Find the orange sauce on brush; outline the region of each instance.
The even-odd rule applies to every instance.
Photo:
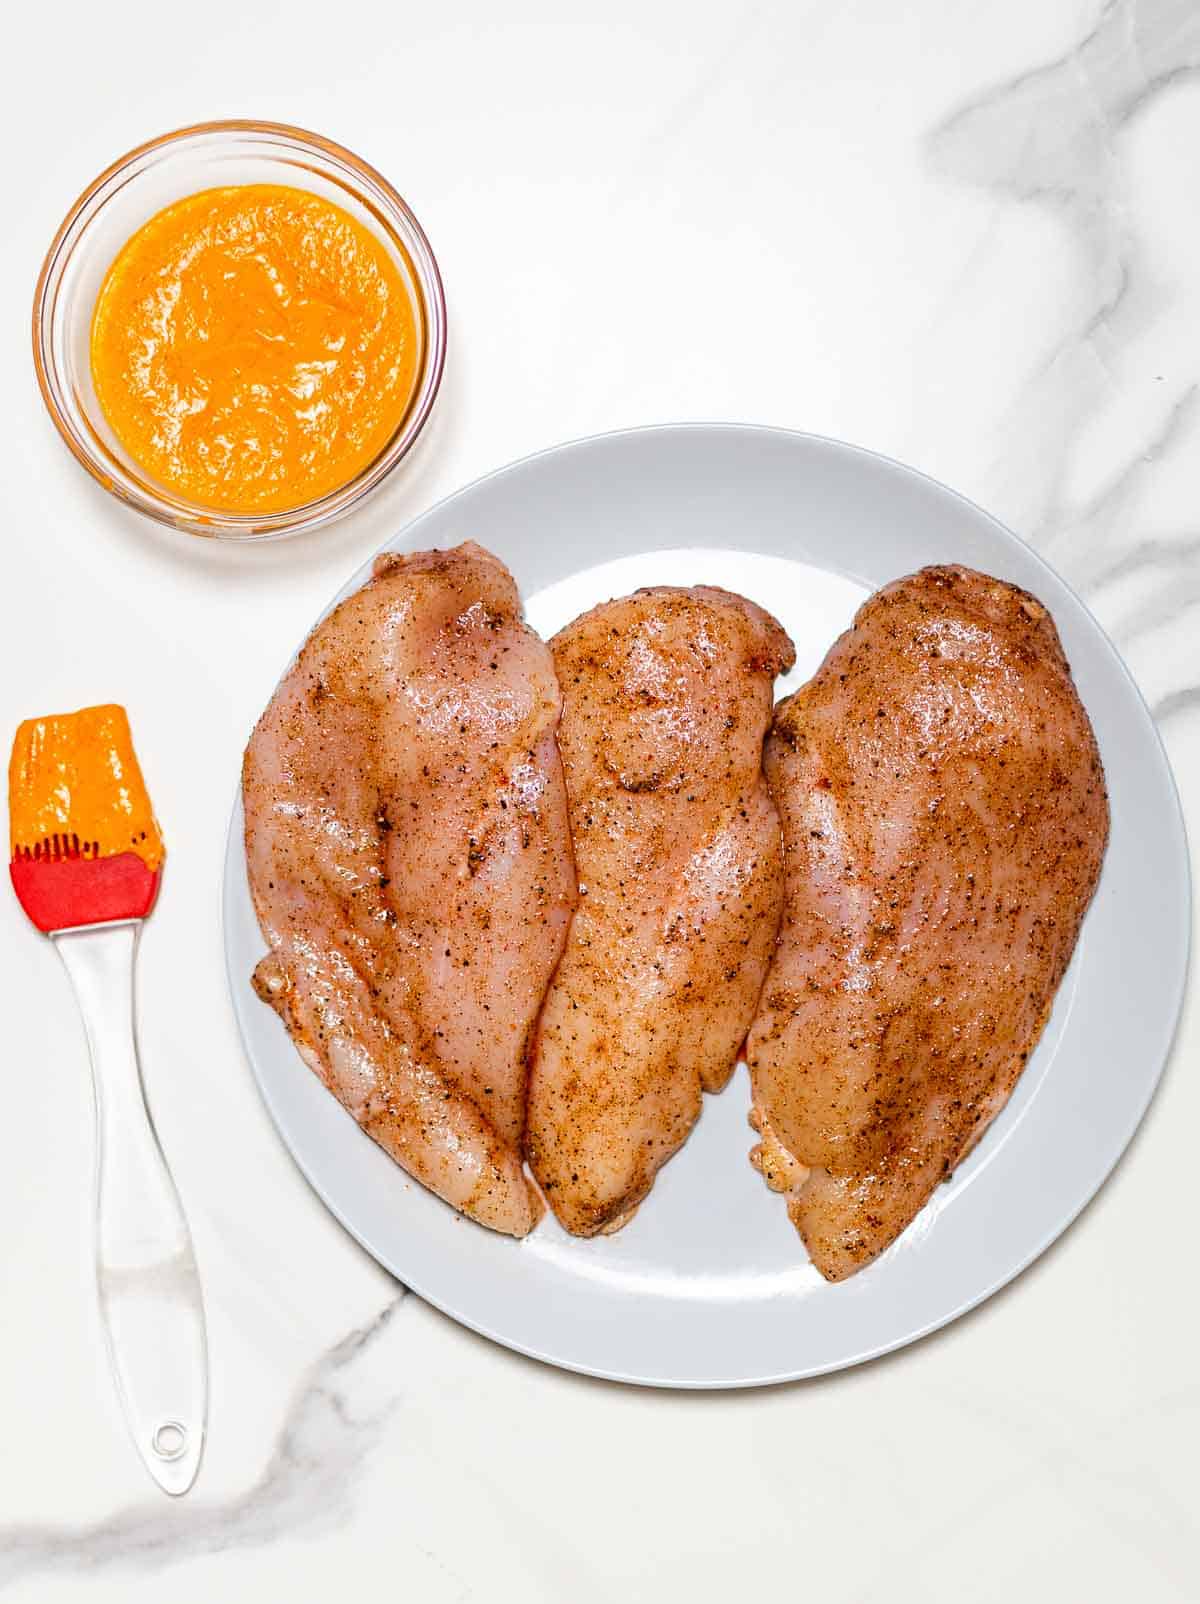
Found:
[[[255,184],[203,190],[157,213],[128,240],[108,271],[96,302],[91,333],[91,372],[102,411],[119,442],[148,475],[191,502],[219,511],[247,514],[287,511],[337,490],[366,468],[387,443],[409,408],[418,375],[422,341],[413,296],[400,269],[381,241],[346,211],[316,194],[286,186]]]
[[[9,768],[10,839],[12,857],[50,854],[52,847],[94,858],[134,851],[152,871],[161,865],[165,849],[134,750],[126,711],[118,704],[105,704],[70,714],[29,719],[20,724],[14,739]]]

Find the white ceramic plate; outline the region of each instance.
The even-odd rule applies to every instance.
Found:
[[[1062,1232],[1110,1173],[1143,1115],[1168,1053],[1181,1003],[1188,943],[1188,866],[1180,810],[1166,759],[1147,710],[1113,647],[1077,598],[1021,541],[957,494],[896,463],[828,440],[761,428],[678,425],[584,439],[520,462],[469,486],[417,519],[393,542],[397,550],[447,546],[472,537],[511,565],[534,625],[547,634],[593,603],[648,583],[714,583],[740,590],[774,610],[796,640],[799,661],[789,685],[809,675],[868,590],[930,562],[961,561],[1027,587],[1051,607],[1098,736],[1110,788],[1113,832],[1100,886],[1046,1034],[1008,1106],[974,1152],[891,1251],[848,1282],[830,1287],[812,1269],[779,1201],[749,1166],[748,1084],[744,1066],[724,1095],[707,1099],[698,1126],[629,1227],[611,1238],[572,1240],[549,1218],[519,1244],[467,1222],[403,1174],[351,1121],[298,1058],[278,1018],[253,995],[248,976],[264,949],[248,898],[239,807],[231,823],[225,887],[225,938],[233,998],[250,1062],[282,1137],[319,1196],[366,1249],[416,1292],[476,1331],[547,1362],[625,1381],[687,1387],[750,1385],[797,1378],[852,1364],[909,1342],[965,1312],[1017,1274]]]

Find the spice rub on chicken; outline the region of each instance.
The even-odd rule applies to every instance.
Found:
[[[778,928],[782,896],[780,825],[762,776],[762,745],[771,717],[774,677],[794,662],[793,644],[772,616],[740,596],[709,587],[649,589],[595,608],[565,628],[551,643],[565,706],[559,732],[581,890],[566,949],[541,1015],[531,1076],[527,1144],[532,1169],[560,1223],[578,1235],[611,1231],[627,1221],[663,1165],[685,1140],[699,1112],[702,1090],[717,1091],[728,1081],[752,1017]]]
[[[810,682],[780,705],[767,743],[765,773],[784,826],[786,895],[780,939],[748,1043],[756,1125],[763,1139],[751,1157],[786,1204],[817,1268],[832,1281],[854,1274],[897,1238],[1003,1107],[1042,1032],[1099,876],[1110,824],[1098,746],[1048,611],[1024,590],[962,567],[943,565],[898,580],[867,600]]]
[[[304,1059],[360,1124],[406,1171],[471,1218],[504,1233],[525,1235],[542,1212],[522,1162],[528,1050],[532,1028],[565,939],[576,890],[561,766],[555,740],[561,700],[548,647],[523,624],[516,586],[502,562],[476,545],[378,559],[372,579],[316,626],[255,729],[244,760],[246,847],[253,902],[270,952],[255,969],[254,986],[283,1019]]]

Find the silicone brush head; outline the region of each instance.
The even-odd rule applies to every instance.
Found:
[[[9,770],[11,881],[27,916],[45,934],[92,924],[140,919],[149,913],[158,890],[164,847],[134,751],[126,712],[116,704],[24,721],[15,734]]]

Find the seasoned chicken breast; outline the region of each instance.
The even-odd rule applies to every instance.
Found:
[[[478,1222],[520,1237],[542,1212],[521,1165],[528,1055],[532,1027],[564,942],[575,891],[563,775],[554,739],[561,703],[549,649],[523,624],[516,588],[502,562],[469,543],[453,550],[379,558],[372,579],[317,626],[259,722],[244,757],[246,856],[255,908],[270,951],[253,974],[258,993],[280,1013],[302,1056],[368,1133],[410,1174]]]
[[[699,1112],[702,1090],[720,1090],[732,1071],[755,1007],[778,926],[783,893],[779,822],[761,776],[762,745],[771,715],[773,677],[795,660],[791,642],[776,621],[754,604],[719,589],[653,589],[598,607],[569,625],[551,643],[564,701],[560,737],[581,892],[565,952],[542,1011],[530,1083],[527,1147],[532,1169],[558,1219],[573,1233],[589,1235],[621,1226],[650,1189],[657,1171],[684,1141]]]
[[[964,567],[932,567],[891,584],[867,601],[810,682],[779,706],[767,745],[766,774],[782,820],[786,853],[786,901],[780,940],[748,1044],[756,1125],[763,1139],[751,1156],[771,1186],[780,1191],[818,1269],[832,1281],[852,1275],[896,1239],[1005,1103],[1041,1034],[1098,880],[1109,824],[1103,772],[1093,731],[1076,691],[1051,617],[1032,595]]]

